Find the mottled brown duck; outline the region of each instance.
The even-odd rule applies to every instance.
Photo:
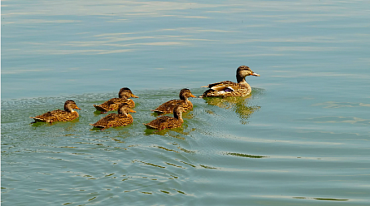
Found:
[[[136,113],[137,112],[129,108],[129,106],[127,103],[123,103],[119,105],[118,114],[114,113],[108,115],[101,119],[95,123],[93,124],[89,124],[96,128],[99,128],[103,130],[112,127],[116,127],[125,126],[130,124],[133,122],[133,118],[129,113],[128,115],[129,112],[134,113]]]
[[[47,112],[41,115],[39,115],[35,117],[29,117],[32,118],[36,121],[32,123],[41,122],[46,122],[50,123],[57,122],[62,122],[71,121],[79,117],[79,115],[74,109],[80,110],[80,109],[73,100],[67,100],[64,105],[64,110],[55,110]]]
[[[191,92],[190,90],[185,88],[180,91],[179,96],[180,99],[178,100],[171,100],[164,103],[158,107],[154,110],[151,110],[159,114],[165,114],[172,113],[176,105],[181,104],[185,111],[191,110],[193,108],[193,104],[190,102],[188,98],[191,97],[195,98],[195,97]]]
[[[174,117],[165,116],[161,116],[154,120],[146,124],[143,124],[149,129],[154,129],[158,130],[169,129],[180,127],[181,127],[183,123],[182,114],[186,110],[181,106],[183,105],[177,105],[173,110]]]
[[[134,95],[130,89],[126,87],[123,88],[121,88],[118,94],[119,98],[113,98],[99,105],[94,105],[95,109],[104,113],[110,111],[114,111],[118,109],[119,105],[123,103],[127,103],[131,109],[132,108],[135,107],[135,102],[131,99],[127,99],[132,97],[135,98],[139,98],[138,96]]]
[[[252,89],[250,85],[246,82],[245,78],[248,76],[261,76],[258,74],[253,72],[248,66],[243,65],[237,68],[236,75],[237,83],[230,81],[224,81],[211,84],[207,86],[202,86],[205,87],[211,88],[204,92],[202,96],[200,96],[201,98],[206,97],[229,97],[236,96],[243,97],[247,96],[251,93]]]

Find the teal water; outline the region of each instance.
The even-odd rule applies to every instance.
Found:
[[[370,5],[368,1],[201,1],[106,1],[102,2],[80,1],[54,1],[2,1],[1,106],[1,169],[2,205],[261,205],[370,205],[370,96],[368,91],[370,87]],[[246,78],[254,90],[249,98],[211,99],[193,98],[194,110],[184,114],[185,123],[182,128],[155,132],[142,126],[156,117],[149,111],[166,101],[177,98],[180,90],[187,86],[197,97],[204,92],[203,85],[224,80],[235,80],[235,69],[241,65],[247,65],[262,76]],[[129,87],[137,96],[133,125],[101,131],[93,130],[90,125],[104,116],[95,114],[93,105],[116,96],[120,87]],[[81,109],[79,119],[72,122],[30,125],[30,117],[55,109],[61,109],[66,99],[73,99]]]

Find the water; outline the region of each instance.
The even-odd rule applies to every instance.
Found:
[[[1,126],[2,148],[2,205],[285,205],[370,205],[370,199],[370,129],[369,67],[370,63],[370,4],[366,1],[201,1],[164,2],[160,1],[56,1],[2,1],[2,111]],[[235,80],[235,69],[243,63],[262,76],[246,78],[254,90],[249,98],[211,99],[192,99],[194,110],[185,114],[183,128],[155,132],[142,126],[156,117],[149,111],[165,101],[177,98],[180,90],[187,86],[197,97],[204,92],[203,85],[224,80]],[[93,123],[105,115],[95,114],[93,105],[117,96],[118,90],[127,85],[137,96],[133,125],[101,131],[93,130],[89,123]],[[55,109],[61,109],[66,99],[73,99],[81,109],[79,119],[72,122],[31,125],[29,117]]]

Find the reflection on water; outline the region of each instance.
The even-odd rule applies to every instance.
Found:
[[[50,123],[44,122],[34,122],[36,123],[31,122],[30,125],[35,128],[44,126],[48,127],[51,126],[64,128],[67,132],[68,131],[72,130],[79,121],[79,117],[71,121],[65,122],[54,122]]]
[[[170,129],[158,130],[145,128],[145,135],[150,135],[154,134],[159,135],[163,135],[161,136],[167,135],[171,137],[176,138],[181,140],[185,140],[187,135],[188,137],[191,133],[197,129],[193,128],[189,129],[187,124],[185,119],[184,122],[181,127]]]
[[[280,206],[290,201],[302,201],[323,200],[327,202],[350,201],[353,196],[344,191],[340,194],[332,194],[343,185],[333,185],[337,179],[347,181],[352,190],[357,183],[351,184],[349,175],[356,176],[362,181],[366,178],[364,170],[355,168],[367,168],[365,158],[351,157],[352,153],[367,154],[366,145],[361,148],[354,142],[362,143],[363,136],[344,134],[330,134],[320,135],[292,130],[283,133],[270,126],[256,128],[254,119],[250,124],[252,113],[256,116],[264,112],[259,106],[267,95],[263,94],[261,89],[254,89],[254,93],[249,97],[213,98],[193,99],[194,110],[184,113],[183,127],[159,131],[147,129],[142,123],[148,122],[154,119],[151,111],[158,103],[166,101],[176,94],[175,90],[141,91],[142,98],[138,99],[134,115],[134,123],[125,127],[110,128],[104,131],[92,130],[90,124],[103,116],[95,114],[90,99],[106,98],[109,94],[83,95],[75,97],[83,109],[79,118],[71,122],[39,123],[31,125],[27,114],[55,107],[59,102],[59,98],[32,99],[4,102],[3,106],[2,145],[4,197],[5,201],[21,205],[33,196],[45,201],[67,204],[64,196],[72,196],[71,204],[89,202],[98,204],[103,201],[109,201],[110,205],[124,201],[135,204],[138,198],[148,204],[154,201],[166,204],[163,194],[175,205],[180,201],[187,205],[197,205],[194,201],[201,199],[200,205],[214,205],[222,199],[215,197],[225,193],[234,206],[250,200],[275,202],[278,198],[271,194],[284,194],[288,197]],[[295,179],[310,189],[317,189],[317,184],[312,184],[312,180],[328,183],[333,188],[319,194],[296,188]],[[248,184],[266,190],[264,193],[249,191],[251,198],[243,196],[242,200],[233,202],[234,192],[248,193],[249,188]],[[57,188],[63,192],[46,195],[42,191],[51,191]],[[315,122],[316,118],[311,121],[297,121],[302,127],[308,122]],[[287,184],[283,191],[274,185]],[[349,138],[351,142],[344,151],[343,146]],[[44,99],[53,102],[45,108],[44,103]],[[27,105],[40,105],[31,111]],[[258,123],[268,121],[270,114]],[[195,93],[202,93],[202,89],[194,89]],[[19,193],[24,194],[23,198],[17,198]],[[284,112],[284,115],[294,116],[294,114]],[[343,169],[343,164],[347,164],[349,169]],[[316,170],[315,174],[309,173],[312,169]],[[337,139],[341,135],[345,141]],[[302,198],[304,197],[323,197],[321,198]],[[11,180],[18,179],[23,183]],[[228,129],[231,123],[233,129]],[[43,183],[46,179],[49,184]],[[244,132],[248,127],[248,133]]]
[[[251,97],[251,95],[250,95],[246,97],[227,97],[223,98],[215,97],[210,97],[204,98],[207,104],[217,106],[221,108],[232,110],[240,117],[241,121],[242,124],[246,124],[248,123],[248,119],[253,113],[261,108],[260,106],[248,106],[248,103]]]

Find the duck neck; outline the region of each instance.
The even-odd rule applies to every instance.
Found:
[[[75,112],[69,105],[65,105],[64,110],[68,112]]]
[[[184,97],[183,101],[187,103],[189,103],[190,102],[188,98],[186,97]]]
[[[180,122],[183,122],[182,115],[182,113],[180,112],[175,112],[174,114],[174,118],[178,119]]]
[[[118,114],[119,114],[126,117],[128,116],[127,112],[123,109],[119,109],[121,110],[118,110]]]
[[[180,94],[179,97],[181,100],[187,101],[188,98],[183,94]]]
[[[245,77],[241,77],[240,75],[237,75],[237,80],[239,84],[244,86],[250,88],[250,85],[246,82]]]
[[[237,74],[236,76],[237,82],[243,84],[247,83],[244,76],[243,78],[241,75]]]

